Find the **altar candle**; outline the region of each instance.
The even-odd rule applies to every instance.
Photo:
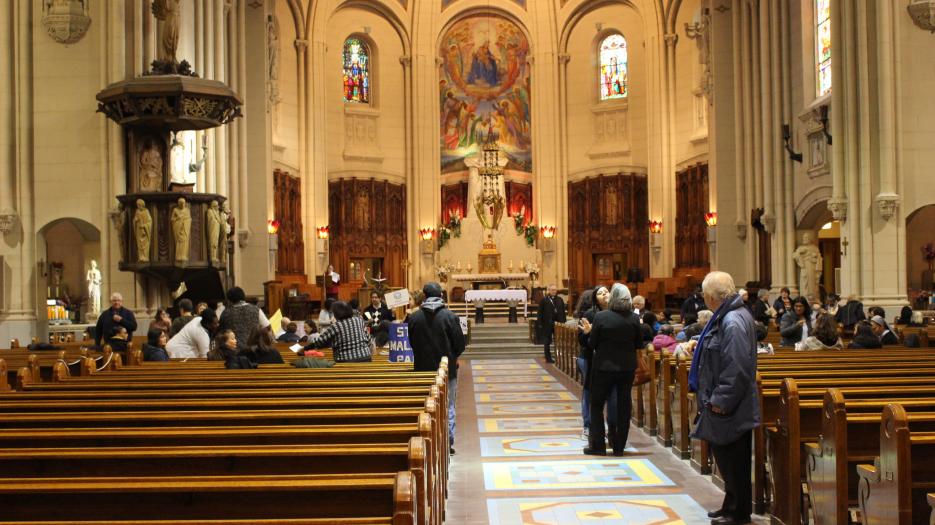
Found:
[[[524,264],[522,260],[520,262],[520,268],[524,268]]]
[[[462,261],[458,260],[457,267],[458,270],[461,270],[461,262]]]

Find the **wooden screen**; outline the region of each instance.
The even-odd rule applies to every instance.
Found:
[[[329,182],[330,261],[341,276],[350,276],[350,260],[382,258],[382,267],[388,286],[406,286],[403,264],[407,257],[406,186],[372,179],[343,179]]]
[[[707,227],[704,217],[709,210],[708,169],[707,163],[690,167],[676,174],[676,228],[675,233],[676,269],[693,268],[709,268],[709,250],[707,240]]]
[[[568,183],[569,235],[569,278],[579,288],[590,287],[597,283],[598,273],[602,279],[614,273],[614,263],[619,262],[642,270],[644,276],[649,277],[648,192],[646,175],[621,173],[614,175],[606,175]],[[628,268],[621,268],[620,272],[625,276]],[[601,267],[607,267],[608,271],[600,271]]]
[[[277,254],[277,275],[297,275],[305,273],[304,264],[304,230],[302,220],[301,182],[299,178],[291,176],[288,172],[274,170],[274,218],[280,221],[279,234],[279,248]]]

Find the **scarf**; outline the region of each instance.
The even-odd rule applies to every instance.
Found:
[[[699,384],[699,371],[702,353],[705,351],[705,339],[707,335],[727,312],[727,308],[733,296],[731,296],[715,311],[712,317],[705,326],[701,333],[696,347],[692,357],[688,379],[690,392],[697,392]]]

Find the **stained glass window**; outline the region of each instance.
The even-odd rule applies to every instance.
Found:
[[[815,33],[816,51],[815,55],[817,96],[821,97],[831,92],[832,82],[831,57],[831,35],[830,0],[815,0],[815,17],[816,29]]]
[[[628,65],[627,44],[625,38],[619,34],[611,34],[602,40],[600,46],[600,90],[601,100],[605,100],[626,97],[628,93],[627,85],[628,77]]]
[[[370,52],[367,44],[357,38],[351,37],[346,40],[343,49],[343,89],[345,102],[369,103],[371,87],[369,66]]]

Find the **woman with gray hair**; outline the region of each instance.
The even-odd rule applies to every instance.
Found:
[[[616,282],[611,289],[608,308],[595,315],[593,325],[584,319],[581,329],[585,334],[589,334],[588,345],[593,351],[591,378],[591,391],[589,445],[583,450],[586,455],[606,455],[603,408],[612,391],[616,386],[617,420],[616,434],[610,438],[614,456],[622,456],[628,437],[631,408],[631,390],[637,364],[637,352],[643,345],[638,315],[634,314],[631,295],[628,287]]]
[[[766,288],[762,288],[757,291],[757,296],[752,306],[751,310],[754,320],[762,323],[767,327],[771,318],[770,311],[770,306],[768,302],[768,291]]]

